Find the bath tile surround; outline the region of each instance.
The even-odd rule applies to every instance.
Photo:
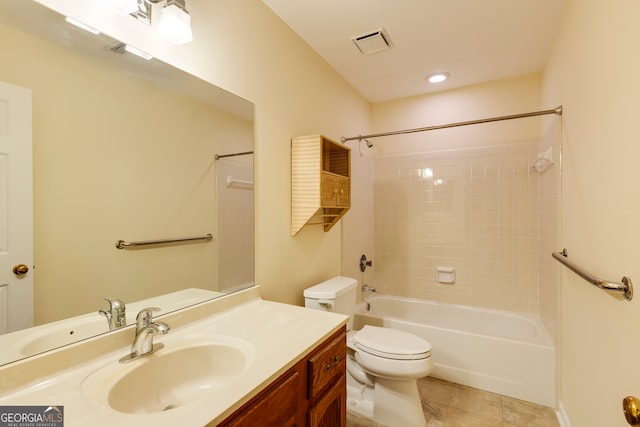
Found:
[[[539,151],[539,141],[498,146],[444,151],[378,158],[374,159],[375,285],[379,292],[444,302],[507,310],[528,314],[539,314],[539,239],[540,231],[539,174],[528,167]],[[437,266],[455,267],[455,284],[442,284],[435,279]]]

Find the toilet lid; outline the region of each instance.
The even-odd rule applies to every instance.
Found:
[[[425,340],[410,333],[394,329],[367,325],[356,333],[354,339],[354,345],[358,349],[377,356],[393,359],[420,359],[429,357],[431,352],[431,345]]]

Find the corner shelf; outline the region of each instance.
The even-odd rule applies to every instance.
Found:
[[[322,135],[311,135],[292,138],[291,146],[292,182],[291,199],[292,207],[291,230],[292,237],[297,235],[306,225],[323,224],[325,232],[330,230],[344,215],[350,208],[350,196],[351,152],[350,148]]]

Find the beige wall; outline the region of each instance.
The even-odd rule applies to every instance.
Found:
[[[292,136],[321,133],[338,140],[343,134],[355,134],[369,131],[369,104],[259,0],[188,1],[194,33],[194,42],[178,47],[165,44],[151,31],[131,18],[119,16],[105,7],[102,1],[71,2],[60,0],[40,0],[56,9],[69,14],[225,89],[244,97],[255,104],[256,256],[256,282],[262,286],[264,298],[299,304],[303,303],[302,291],[306,287],[341,272],[341,230],[338,226],[325,234],[320,227],[306,229],[294,238],[290,236],[290,140]]]
[[[565,106],[563,140],[562,246],[567,248],[570,258],[598,276],[612,280],[620,280],[626,274],[636,281],[640,278],[640,246],[636,243],[640,234],[638,183],[640,179],[638,164],[640,157],[640,124],[638,112],[640,57],[637,53],[637,42],[640,38],[640,2],[629,0],[617,0],[613,2],[570,0],[562,29],[544,73],[543,98],[547,104],[561,103]],[[640,322],[640,298],[627,302],[597,289],[567,270],[563,269],[561,320],[562,327],[561,402],[574,427],[627,426],[622,413],[621,399],[627,395],[640,395],[640,371],[634,366],[640,351],[640,342],[636,337],[636,329]]]

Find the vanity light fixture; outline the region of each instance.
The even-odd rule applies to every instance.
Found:
[[[66,18],[65,16],[65,21],[75,26],[91,33],[95,35],[99,35],[100,31],[81,22],[73,18],[67,16]]]
[[[450,74],[446,72],[436,72],[430,74],[426,76],[426,80],[430,83],[439,83],[443,82],[449,78]]]
[[[154,57],[153,56],[133,46],[126,44],[124,48],[126,51],[137,56],[146,60],[150,60]]]
[[[167,0],[167,3],[161,11],[158,27],[158,34],[164,39],[176,45],[181,45],[192,41],[193,40],[189,14],[186,9],[184,0]]]
[[[111,0],[111,7],[120,13],[126,15],[132,14],[138,11],[138,0]]]
[[[190,19],[190,15],[186,9],[185,0],[135,0],[137,3],[137,7],[134,12],[129,14],[147,25],[151,26],[153,10],[153,5],[161,3],[165,3],[162,7],[158,18],[157,29],[158,35],[163,39],[177,45],[181,45],[193,41]],[[119,3],[126,0],[111,0]]]

